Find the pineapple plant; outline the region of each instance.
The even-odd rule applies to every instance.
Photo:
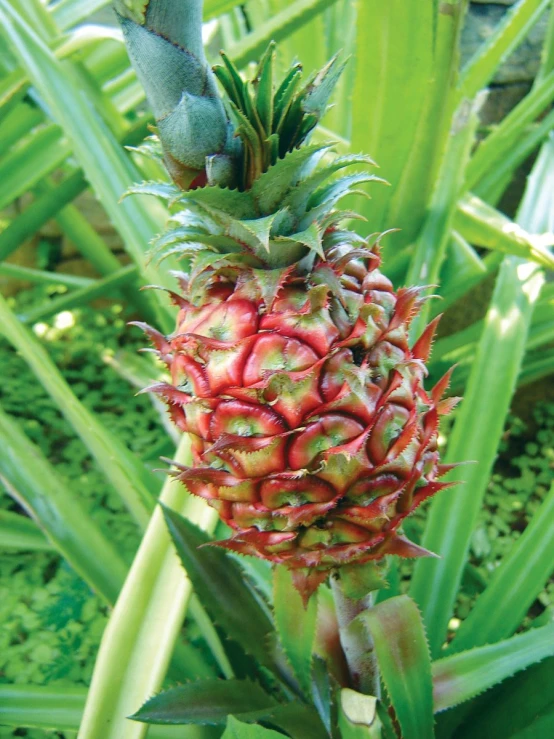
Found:
[[[163,159],[175,185],[144,183],[133,190],[166,195],[174,205],[171,228],[157,240],[156,248],[186,261],[188,270],[176,274],[181,290],[170,294],[179,311],[175,332],[167,336],[141,323],[172,378],[148,388],[165,400],[174,423],[191,437],[194,465],[174,472],[190,493],[206,499],[233,533],[218,546],[287,566],[304,601],[336,570],[355,593],[360,579],[372,580],[373,564],[390,554],[413,558],[431,554],[402,536],[402,520],[425,500],[450,484],[440,479],[448,468],[440,463],[436,440],[440,416],[450,411],[456,399],[443,399],[450,372],[431,390],[424,389],[425,369],[437,323],[435,319],[414,343],[409,342],[410,323],[424,299],[421,288],[395,288],[380,270],[380,233],[363,238],[345,224],[356,216],[338,204],[363,183],[381,180],[365,170],[374,163],[365,155],[335,156],[332,144],[307,142],[325,110],[344,63],[337,58],[303,82],[301,65],[293,64],[279,84],[275,80],[275,48],[271,43],[251,80],[245,81],[224,53],[221,64],[210,70],[202,50],[199,3],[181,3],[169,22],[164,2],[152,2],[131,11],[126,4],[117,7],[130,55],[156,114]],[[226,97],[217,92],[216,77]]]

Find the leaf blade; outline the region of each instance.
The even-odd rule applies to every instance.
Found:
[[[433,663],[434,705],[436,712],[448,709],[473,697],[529,666],[554,655],[554,623],[549,624],[500,642],[479,647],[438,660]]]
[[[388,599],[360,614],[353,623],[360,622],[367,626],[372,637],[381,675],[397,717],[403,735],[408,739],[430,739],[434,736],[431,670],[431,663],[422,621],[415,603],[405,595]]]

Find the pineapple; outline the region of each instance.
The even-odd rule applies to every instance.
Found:
[[[146,185],[135,190],[167,193],[175,206],[172,228],[158,239],[157,248],[187,260],[188,270],[177,275],[181,291],[170,295],[179,308],[176,330],[168,337],[143,324],[172,379],[149,388],[166,400],[173,422],[192,439],[194,465],[174,472],[190,493],[203,497],[233,532],[220,546],[287,566],[305,601],[334,570],[349,571],[392,554],[414,557],[430,554],[401,535],[402,520],[426,499],[449,485],[439,480],[448,468],[440,464],[437,443],[438,418],[452,409],[455,399],[441,399],[448,385],[448,374],[430,391],[424,390],[425,366],[438,320],[433,321],[411,347],[408,338],[409,326],[422,301],[420,288],[395,289],[380,270],[379,234],[364,239],[344,224],[356,214],[339,209],[339,202],[361,184],[378,178],[363,170],[374,163],[365,155],[335,156],[329,143],[305,143],[326,109],[330,94],[343,66],[337,58],[303,84],[301,65],[294,65],[279,85],[275,84],[275,51],[271,44],[251,81],[245,82],[227,57],[214,71],[227,96],[223,105],[200,47],[186,51],[188,39],[169,38],[161,0],[137,15],[120,6],[123,28],[134,64],[153,101],[165,161],[177,187]],[[159,105],[161,83],[143,55],[148,43],[152,46],[171,43],[170,55],[183,52],[185,61],[170,82],[178,116]]]

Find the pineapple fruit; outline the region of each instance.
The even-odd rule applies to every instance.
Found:
[[[374,163],[362,155],[334,156],[331,144],[305,143],[324,112],[343,65],[336,58],[302,85],[302,67],[294,64],[278,86],[275,82],[275,51],[271,44],[251,81],[244,81],[227,57],[214,71],[227,97],[223,103],[199,45],[199,2],[181,1],[182,16],[168,23],[167,2],[152,0],[130,12],[130,3],[117,6],[130,54],[156,113],[164,160],[177,187],[146,185],[136,190],[167,193],[175,206],[172,227],[158,239],[157,248],[187,260],[188,270],[177,275],[181,291],[170,295],[179,308],[176,330],[168,337],[144,325],[172,380],[149,388],[166,400],[174,423],[192,439],[194,467],[180,467],[175,474],[191,493],[207,500],[233,532],[220,546],[241,554],[253,555],[290,568],[295,585],[306,600],[333,570],[349,571],[393,553],[407,558],[430,554],[401,535],[402,520],[422,502],[449,484],[439,480],[448,468],[440,464],[437,443],[439,417],[452,409],[455,399],[441,399],[448,385],[448,374],[430,392],[424,388],[425,366],[438,320],[433,321],[411,347],[408,338],[410,322],[421,304],[421,288],[398,289],[380,272],[379,234],[364,239],[344,224],[356,214],[338,208],[339,202],[363,183],[380,179],[363,170]]]

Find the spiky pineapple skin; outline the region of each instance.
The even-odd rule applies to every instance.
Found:
[[[229,549],[291,567],[299,589],[309,593],[336,567],[380,559],[389,553],[412,557],[426,553],[398,533],[402,520],[427,498],[448,485],[438,479],[444,471],[437,450],[438,417],[450,409],[452,402],[439,400],[448,383],[447,377],[429,394],[423,384],[435,321],[411,349],[408,342],[409,323],[420,304],[419,289],[395,290],[379,269],[378,250],[363,253],[348,247],[336,247],[304,274],[298,267],[264,272],[238,266],[205,269],[200,276],[201,290],[183,281],[184,295],[173,297],[181,305],[175,333],[166,338],[150,330],[159,352],[170,370],[172,381],[151,388],[167,401],[175,424],[193,439],[194,467],[179,469],[177,476],[190,492],[206,499],[233,531],[232,537],[219,543]]]

